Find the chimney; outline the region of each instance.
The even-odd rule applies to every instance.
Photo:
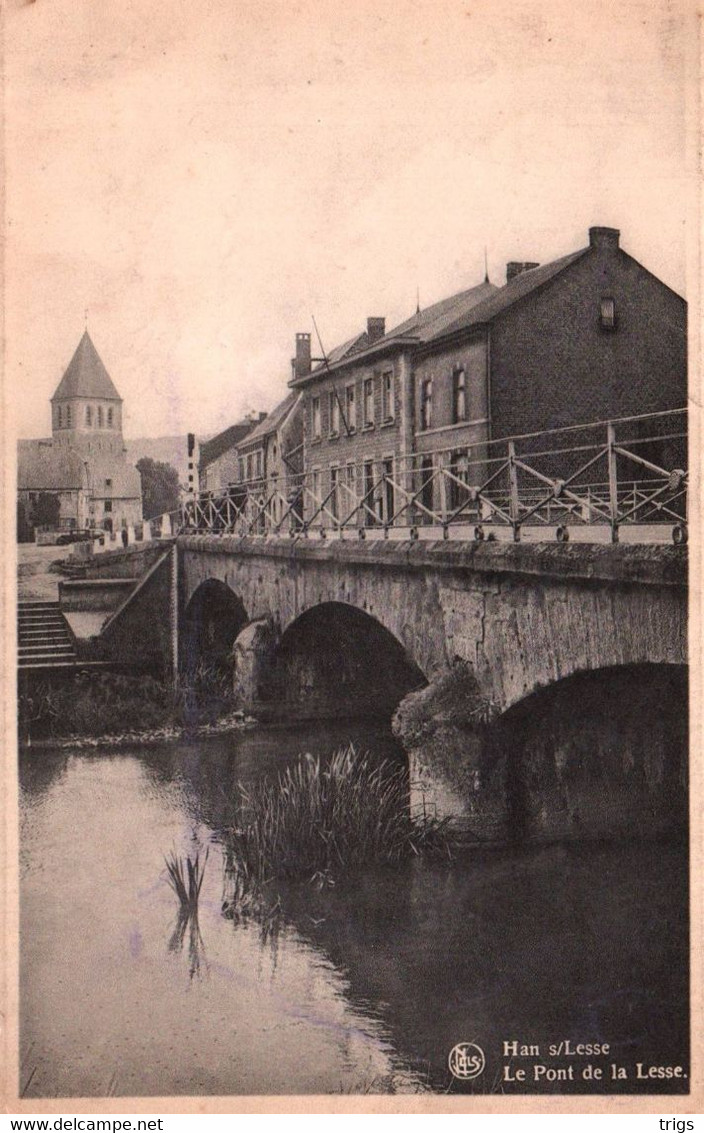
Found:
[[[607,227],[590,227],[589,232],[589,243],[592,248],[600,248],[606,250],[617,250],[619,246],[620,231],[616,229]]]
[[[385,317],[367,317],[367,331],[368,345],[371,345],[380,339],[385,335]]]
[[[310,333],[300,332],[296,334],[295,345],[295,357],[292,361],[293,377],[293,381],[307,376],[311,371],[311,337]]]
[[[538,262],[522,262],[512,261],[507,263],[506,268],[506,280],[508,284],[517,276],[527,271],[531,270],[540,266]]]

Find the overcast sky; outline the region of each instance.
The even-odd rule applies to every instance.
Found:
[[[48,402],[82,334],[86,307],[90,333],[125,402],[125,434],[131,436],[217,431],[251,410],[270,409],[286,392],[295,332],[311,329],[314,314],[326,350],[363,328],[367,315],[386,315],[388,327],[414,312],[418,287],[422,306],[482,280],[486,244],[491,281],[503,284],[507,259],[549,260],[585,245],[590,224],[619,227],[624,248],[680,293],[686,292],[685,222],[693,159],[686,146],[687,55],[697,43],[682,0],[530,0],[452,2],[417,0],[273,0],[119,0],[7,0],[7,252],[6,379],[20,437],[50,433]]]

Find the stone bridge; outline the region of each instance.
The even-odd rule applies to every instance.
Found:
[[[662,830],[685,820],[687,612],[686,555],[682,547],[328,540],[183,536],[177,539],[181,663],[188,668],[202,659],[231,668],[244,705],[268,719],[354,715],[390,716],[409,756],[415,798],[460,822],[472,836],[488,840]]]

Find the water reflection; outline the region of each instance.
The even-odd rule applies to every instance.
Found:
[[[476,854],[450,868],[413,863],[332,887],[301,886],[276,889],[259,908],[235,899],[217,833],[228,822],[235,783],[273,771],[304,750],[318,755],[351,738],[348,724],[337,728],[276,730],[120,753],[25,753],[20,771],[22,821],[21,900],[21,1079],[27,1096],[314,1093],[519,1088],[502,1081],[502,1042],[515,1039],[545,1046],[563,1039],[611,1042],[613,1062],[687,1063],[687,878],[685,850],[677,846],[560,846]],[[163,864],[169,846],[184,855],[211,844],[197,916],[180,916]],[[458,1041],[478,1041],[486,1052],[487,1068],[479,1083],[457,1084],[446,1069],[449,1050]],[[355,734],[360,746],[397,759],[400,752],[387,732]],[[607,1087],[634,1093],[633,1079]],[[672,1083],[654,1082],[648,1091],[671,1091]]]
[[[205,946],[200,929],[197,911],[186,911],[179,909],[174,927],[169,939],[167,947],[170,953],[182,953],[186,936],[188,937],[187,952],[189,965],[188,969],[190,978],[201,977],[204,967],[207,971],[207,962],[205,952]]]

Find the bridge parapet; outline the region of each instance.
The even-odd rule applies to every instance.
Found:
[[[245,559],[260,558],[299,563],[347,564],[370,568],[411,570],[468,571],[478,574],[528,576],[537,579],[568,579],[608,583],[687,587],[687,553],[683,546],[631,544],[519,544],[492,542],[401,541],[369,540],[364,541],[291,539],[273,536],[179,535],[177,545],[185,552],[239,557]]]

